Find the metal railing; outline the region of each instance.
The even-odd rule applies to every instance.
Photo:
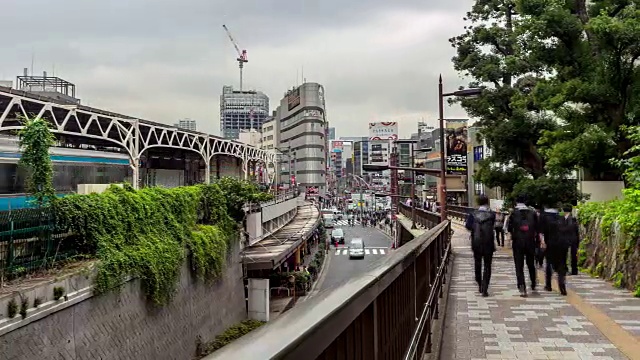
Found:
[[[444,280],[449,260],[450,236],[450,222],[445,220],[385,257],[371,264],[367,271],[334,288],[329,288],[302,302],[272,322],[209,355],[206,359],[250,359],[258,357],[264,359],[342,359],[346,360],[401,359],[406,355],[419,356],[423,353],[431,351],[431,332],[433,320],[438,318],[439,312],[438,298],[442,297]]]
[[[427,211],[416,207],[415,211],[416,217],[415,222],[422,227],[428,229],[432,228],[440,223],[440,214],[438,213]],[[412,221],[412,207],[405,204],[399,203],[398,209],[400,213]]]
[[[4,277],[9,278],[15,277],[36,271],[50,266],[57,262],[76,254],[73,244],[64,242],[68,234],[57,231],[54,216],[50,208],[33,208],[0,212],[0,271]]]
[[[465,206],[449,205],[448,203],[447,208],[447,213],[451,216],[461,220],[465,220],[468,214],[472,212],[475,209],[470,207]]]

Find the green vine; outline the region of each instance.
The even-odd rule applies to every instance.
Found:
[[[18,133],[19,137],[19,144],[21,151],[20,165],[27,169],[27,191],[33,196],[35,201],[39,206],[43,206],[51,199],[55,198],[55,191],[53,187],[53,166],[49,152],[50,147],[55,144],[55,138],[49,128],[49,124],[43,118],[23,118],[24,126]]]
[[[226,259],[237,232],[235,223],[229,214],[230,199],[239,202],[260,197],[245,189],[253,189],[258,192],[257,188],[237,179],[224,179],[231,192],[239,188],[246,191],[240,195],[224,192],[218,183],[169,189],[159,188],[147,188],[136,191],[130,188],[112,187],[100,194],[66,196],[53,204],[60,229],[72,231],[72,240],[81,254],[93,254],[100,260],[96,280],[96,292],[101,293],[118,287],[130,276],[140,278],[145,292],[154,304],[163,304],[170,300],[175,290],[181,268],[188,250],[192,269],[199,278],[205,280],[214,279],[222,275],[226,265]]]

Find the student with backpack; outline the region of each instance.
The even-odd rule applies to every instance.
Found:
[[[567,205],[563,207],[564,216],[562,217],[559,231],[560,238],[564,239],[564,242],[567,243],[570,248],[571,275],[578,275],[577,254],[580,240],[579,237],[579,226],[577,220],[572,215],[572,205]]]
[[[479,290],[483,297],[488,297],[488,290],[491,274],[491,269],[493,254],[496,250],[495,239],[495,231],[494,229],[496,217],[495,213],[489,208],[489,199],[484,195],[480,195],[478,199],[479,208],[468,215],[464,226],[471,232],[471,242],[474,258],[475,277]]]
[[[508,227],[507,230],[511,234],[512,242],[512,249],[515,266],[517,285],[521,297],[527,297],[527,291],[524,274],[524,267],[525,261],[527,266],[531,283],[531,290],[535,292],[537,283],[535,264],[536,249],[539,241],[538,231],[539,225],[539,221],[537,213],[532,209],[526,206],[524,196],[518,196],[516,199],[516,205],[509,217]]]
[[[567,268],[567,255],[569,248],[569,241],[561,236],[560,232],[563,220],[556,208],[548,207],[541,213],[540,222],[540,231],[543,237],[543,242],[546,246],[545,253],[546,262],[545,275],[545,290],[552,291],[551,283],[552,273],[555,271],[558,275],[558,287],[562,295],[567,295],[565,279]]]

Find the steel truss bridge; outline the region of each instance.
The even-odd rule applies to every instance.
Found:
[[[266,151],[235,141],[203,133],[185,130],[170,126],[80,105],[68,105],[56,103],[54,99],[0,86],[0,132],[22,129],[22,117],[39,117],[49,122],[54,133],[100,140],[117,145],[125,150],[130,157],[133,174],[135,188],[139,187],[139,171],[141,155],[150,148],[171,148],[192,151],[200,155],[205,162],[205,182],[209,183],[211,175],[211,162],[215,155],[231,156],[241,160],[245,178],[247,178],[251,168],[259,165],[276,167],[276,156],[275,152]]]

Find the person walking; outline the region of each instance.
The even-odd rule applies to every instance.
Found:
[[[490,280],[493,254],[496,250],[495,241],[494,237],[495,233],[494,228],[496,219],[496,215],[489,207],[489,199],[484,195],[480,195],[478,199],[479,208],[467,216],[465,227],[471,232],[471,242],[474,259],[475,278],[479,287],[479,291],[483,297],[489,296],[488,291]]]
[[[563,207],[564,216],[561,220],[560,227],[560,238],[563,239],[563,242],[567,243],[570,249],[570,256],[571,270],[570,275],[577,275],[578,273],[577,254],[580,240],[579,237],[579,226],[577,220],[572,215],[572,205],[567,205]]]
[[[508,227],[507,230],[511,234],[512,244],[512,249],[516,273],[517,285],[521,297],[527,297],[527,290],[525,282],[524,269],[525,261],[527,266],[531,283],[531,290],[535,292],[537,284],[535,261],[536,249],[539,237],[537,231],[539,227],[539,220],[536,212],[525,205],[525,196],[518,196],[516,200],[516,205],[509,217]]]
[[[545,250],[546,265],[545,270],[545,290],[552,291],[551,280],[553,272],[557,272],[559,290],[562,295],[567,295],[565,279],[566,281],[567,255],[569,248],[568,242],[564,239],[560,237],[560,225],[563,220],[560,216],[557,208],[548,207],[541,213],[540,222],[540,232],[543,237],[542,243]]]
[[[505,220],[504,217],[505,217],[503,213],[501,212],[499,208],[496,208],[495,214],[496,214],[495,226],[496,240],[498,245],[502,247],[504,247],[505,238],[504,225]]]

